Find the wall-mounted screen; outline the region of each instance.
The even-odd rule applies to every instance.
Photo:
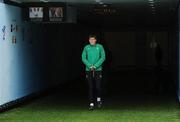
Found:
[[[30,20],[35,21],[42,21],[43,19],[43,7],[30,7],[29,10],[29,16]]]
[[[49,7],[49,20],[52,21],[63,21],[64,15],[64,7]]]
[[[77,11],[76,7],[69,6],[65,3],[59,2],[50,2],[46,3],[42,2],[30,2],[22,4],[22,12],[23,16],[22,16],[24,21],[26,22],[49,23],[76,23],[77,18],[77,14],[76,11]]]

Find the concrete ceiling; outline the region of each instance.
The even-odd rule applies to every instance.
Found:
[[[95,3],[97,1],[97,2],[100,1],[110,3],[143,3],[148,2],[148,0],[46,0],[44,1],[55,2],[62,2],[77,3]],[[177,2],[179,0],[155,0],[155,1],[163,3]],[[29,2],[39,2],[44,0],[11,0],[14,1]]]
[[[98,2],[100,2],[113,4],[117,3],[115,4],[131,4],[135,3],[135,4],[139,3],[137,4],[142,4],[146,5],[148,2],[148,0],[10,0],[12,1],[27,2],[40,2],[44,1],[53,2],[60,2],[75,3],[79,3],[90,4],[94,4]],[[153,0],[156,2],[154,3],[163,4],[175,5],[177,4],[179,0]]]
[[[31,2],[40,2],[44,1],[53,2],[66,2],[71,5],[77,6],[78,10],[78,18],[83,22],[91,22],[99,24],[101,23],[106,24],[112,23],[116,24],[129,25],[141,24],[150,25],[154,23],[161,25],[167,25],[171,24],[173,16],[174,16],[176,10],[179,3],[179,0],[154,0],[154,6],[155,12],[153,12],[153,10],[149,2],[151,0],[11,0],[13,1],[24,2],[22,3]],[[101,16],[90,13],[89,11],[92,10],[95,5],[100,5],[100,3],[106,4],[110,4],[111,8],[117,9],[118,13],[116,16]]]

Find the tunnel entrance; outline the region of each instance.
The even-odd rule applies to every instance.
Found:
[[[172,9],[174,5],[176,6],[175,2],[170,1],[166,3],[161,1],[158,3],[154,3],[153,8],[151,2],[148,1],[142,2],[133,1],[129,2],[104,2],[101,1],[100,4],[81,3],[77,4],[79,12],[78,15],[78,21],[82,28],[83,32],[84,38],[82,38],[82,45],[88,44],[88,34],[94,34],[98,36],[99,43],[103,44],[105,48],[107,56],[107,60],[104,64],[104,73],[105,77],[104,86],[106,90],[103,92],[110,92],[119,94],[123,93],[166,94],[170,94],[176,96],[178,84],[177,80],[178,74],[177,70],[178,64],[177,54],[178,50],[177,43],[178,45],[178,40],[176,28],[177,24],[175,11]],[[167,3],[170,4],[168,11],[166,7],[165,7]],[[158,65],[161,65],[160,71],[159,69]],[[156,47],[159,43],[160,47]],[[167,15],[172,16],[167,18]]]
[[[62,73],[58,70],[63,69],[65,75],[61,76],[65,79],[72,80],[75,78],[80,77],[82,82],[76,83],[77,85],[87,89],[85,82],[84,67],[80,59],[83,47],[88,43],[88,36],[91,34],[97,35],[98,39],[98,43],[100,43],[104,46],[107,56],[107,58],[104,64],[104,93],[110,94],[113,93],[119,94],[124,93],[157,94],[163,94],[176,95],[177,89],[177,55],[178,49],[177,45],[178,43],[177,32],[176,9],[177,3],[169,1],[167,3],[161,1],[153,3],[146,1],[141,1],[121,2],[116,0],[112,2],[111,1],[97,2],[99,1],[89,2],[69,2],[68,4],[74,7],[77,7],[77,24],[47,23],[41,24],[36,22],[34,26],[39,26],[39,30],[43,30],[44,42],[50,43],[51,47],[45,47],[52,49],[48,53],[50,57],[49,60],[50,64],[46,65],[51,69],[45,73],[47,73],[47,79],[51,80],[52,78],[57,79],[59,73]],[[76,71],[70,71],[72,66]],[[69,67],[70,70],[66,69],[65,66]],[[68,85],[76,86],[73,83]],[[63,58],[58,55],[63,55]],[[57,69],[54,70],[55,66]]]
[[[1,55],[4,56],[0,62],[0,106],[8,103],[17,99],[21,99],[32,94],[36,94],[42,91],[59,86],[58,89],[59,94],[66,97],[71,94],[87,96],[87,92],[88,87],[85,78],[85,68],[82,62],[81,57],[82,52],[85,45],[89,44],[88,39],[89,35],[96,35],[98,42],[103,45],[106,53],[106,60],[103,65],[103,94],[109,98],[114,95],[120,97],[127,94],[130,98],[137,95],[142,96],[150,95],[155,96],[170,96],[175,100],[177,97],[177,91],[179,91],[179,28],[178,29],[179,0],[47,0],[21,0],[5,0],[0,2],[0,8],[3,18],[0,24],[2,24],[0,51]]]

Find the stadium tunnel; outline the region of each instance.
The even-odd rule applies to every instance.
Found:
[[[59,97],[71,95],[75,97],[80,96],[87,97],[87,85],[85,79],[84,65],[81,60],[81,55],[83,47],[88,43],[88,35],[95,34],[98,38],[98,42],[104,46],[106,53],[106,60],[103,66],[103,95],[107,99],[114,95],[121,97],[124,96],[129,96],[134,98],[138,96],[169,96],[176,100],[178,99],[180,86],[179,85],[179,8],[179,0],[11,0],[1,0],[0,5],[0,56],[0,103],[1,109],[7,108],[12,105],[35,96],[41,96],[44,92],[53,94],[55,92],[59,92]],[[64,14],[63,18],[49,18],[48,13],[48,9],[61,6]],[[30,9],[38,8],[43,10],[42,18],[30,16]],[[162,70],[158,70],[159,62]]]

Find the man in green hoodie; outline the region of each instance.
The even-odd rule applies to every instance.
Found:
[[[86,45],[83,50],[82,55],[82,60],[86,67],[86,78],[88,82],[89,90],[89,95],[90,105],[89,110],[93,110],[94,108],[94,100],[95,96],[94,89],[96,92],[97,104],[98,108],[101,108],[102,104],[101,96],[101,92],[102,72],[102,65],[105,60],[105,53],[104,49],[102,45],[97,43],[97,39],[95,35],[91,35],[90,34],[89,39],[90,44]]]

